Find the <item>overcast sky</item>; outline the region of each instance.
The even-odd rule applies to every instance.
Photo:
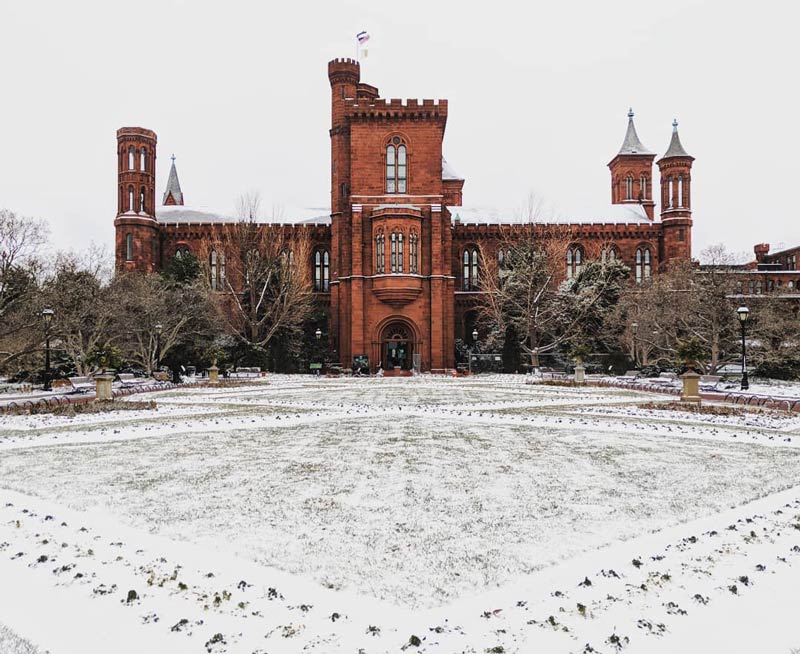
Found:
[[[98,1],[0,0],[0,207],[49,220],[54,241],[63,248],[81,248],[91,240],[112,247],[116,199],[115,130],[121,126],[143,126],[158,132],[157,194],[162,194],[174,151],[187,205],[229,210],[241,192],[259,190],[266,206],[329,208],[329,88],[325,65],[330,58],[354,55],[355,34],[362,29],[372,34],[361,78],[379,87],[382,97],[448,98],[450,107],[444,151],[455,170],[465,177],[464,204],[508,208],[521,206],[531,191],[566,215],[590,216],[610,202],[609,162],[623,141],[629,105],[634,108],[638,133],[645,146],[661,155],[668,147],[673,117],[679,120],[682,143],[693,157],[694,253],[723,240],[731,250],[751,252],[754,242],[800,244],[800,223],[796,201],[800,128],[798,10],[790,0],[750,2],[715,0],[535,2],[336,1],[298,2],[175,0]]]

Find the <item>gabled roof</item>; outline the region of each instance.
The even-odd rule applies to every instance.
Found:
[[[624,140],[620,149],[617,155],[651,155],[655,154],[647,149],[641,142],[637,134],[633,120],[634,114],[633,110],[629,108],[628,117],[628,126]]]
[[[175,156],[172,154],[172,162],[166,189],[163,196],[162,203],[166,205],[170,196],[172,197],[172,201],[177,205],[184,205],[184,200],[179,181],[175,164]]]
[[[443,155],[442,160],[442,180],[459,180],[463,181],[464,179],[462,176],[458,175],[446,160]]]
[[[673,120],[673,131],[669,148],[662,158],[677,157],[690,157],[690,155],[686,152],[681,143],[678,132],[678,124],[677,120]]]

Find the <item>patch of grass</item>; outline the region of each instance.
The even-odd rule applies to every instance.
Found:
[[[6,414],[15,415],[50,414],[57,416],[72,417],[77,415],[106,413],[124,411],[157,410],[156,401],[150,400],[148,401],[96,401],[84,403],[55,406],[42,406],[35,404],[30,407],[13,407],[6,410]]]
[[[658,403],[660,402],[651,402],[638,405],[640,409],[653,410],[672,411],[686,413],[691,413],[705,415],[728,416],[739,416],[752,412],[740,407],[674,402]]]

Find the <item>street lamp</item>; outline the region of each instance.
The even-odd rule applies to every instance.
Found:
[[[470,375],[472,371],[471,367],[474,347],[477,345],[478,336],[479,336],[477,329],[475,328],[472,333],[472,337],[473,341],[472,348],[470,348],[469,357],[469,366],[468,368]]]
[[[317,328],[315,332],[315,336],[318,342],[319,341],[320,341],[322,336],[322,332],[320,328]]]
[[[51,308],[46,308],[41,311],[45,326],[45,334],[46,344],[45,355],[45,372],[43,389],[49,392],[52,388],[51,384],[50,363],[50,327],[54,314],[54,310]]]
[[[155,370],[158,371],[160,367],[161,343],[161,336],[163,329],[163,325],[159,323],[155,325],[156,341],[155,364]]]
[[[633,356],[634,366],[638,365],[637,356],[637,343],[638,323],[633,321],[630,326],[632,331],[633,339]]]
[[[738,317],[740,322],[741,328],[742,358],[742,371],[741,390],[745,390],[749,389],[749,385],[746,366],[745,328],[747,322],[749,317],[749,310],[747,306],[742,305],[737,310]]]

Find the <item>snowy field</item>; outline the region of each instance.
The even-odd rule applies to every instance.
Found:
[[[750,412],[735,416],[704,416],[641,408],[659,397],[617,389],[528,386],[518,377],[351,379],[275,378],[232,388],[191,388],[135,397],[156,399],[159,409],[78,416],[3,416],[0,421],[0,652],[249,652],[531,652],[789,652],[800,647],[800,632],[793,625],[800,589],[800,419],[777,413]]]

